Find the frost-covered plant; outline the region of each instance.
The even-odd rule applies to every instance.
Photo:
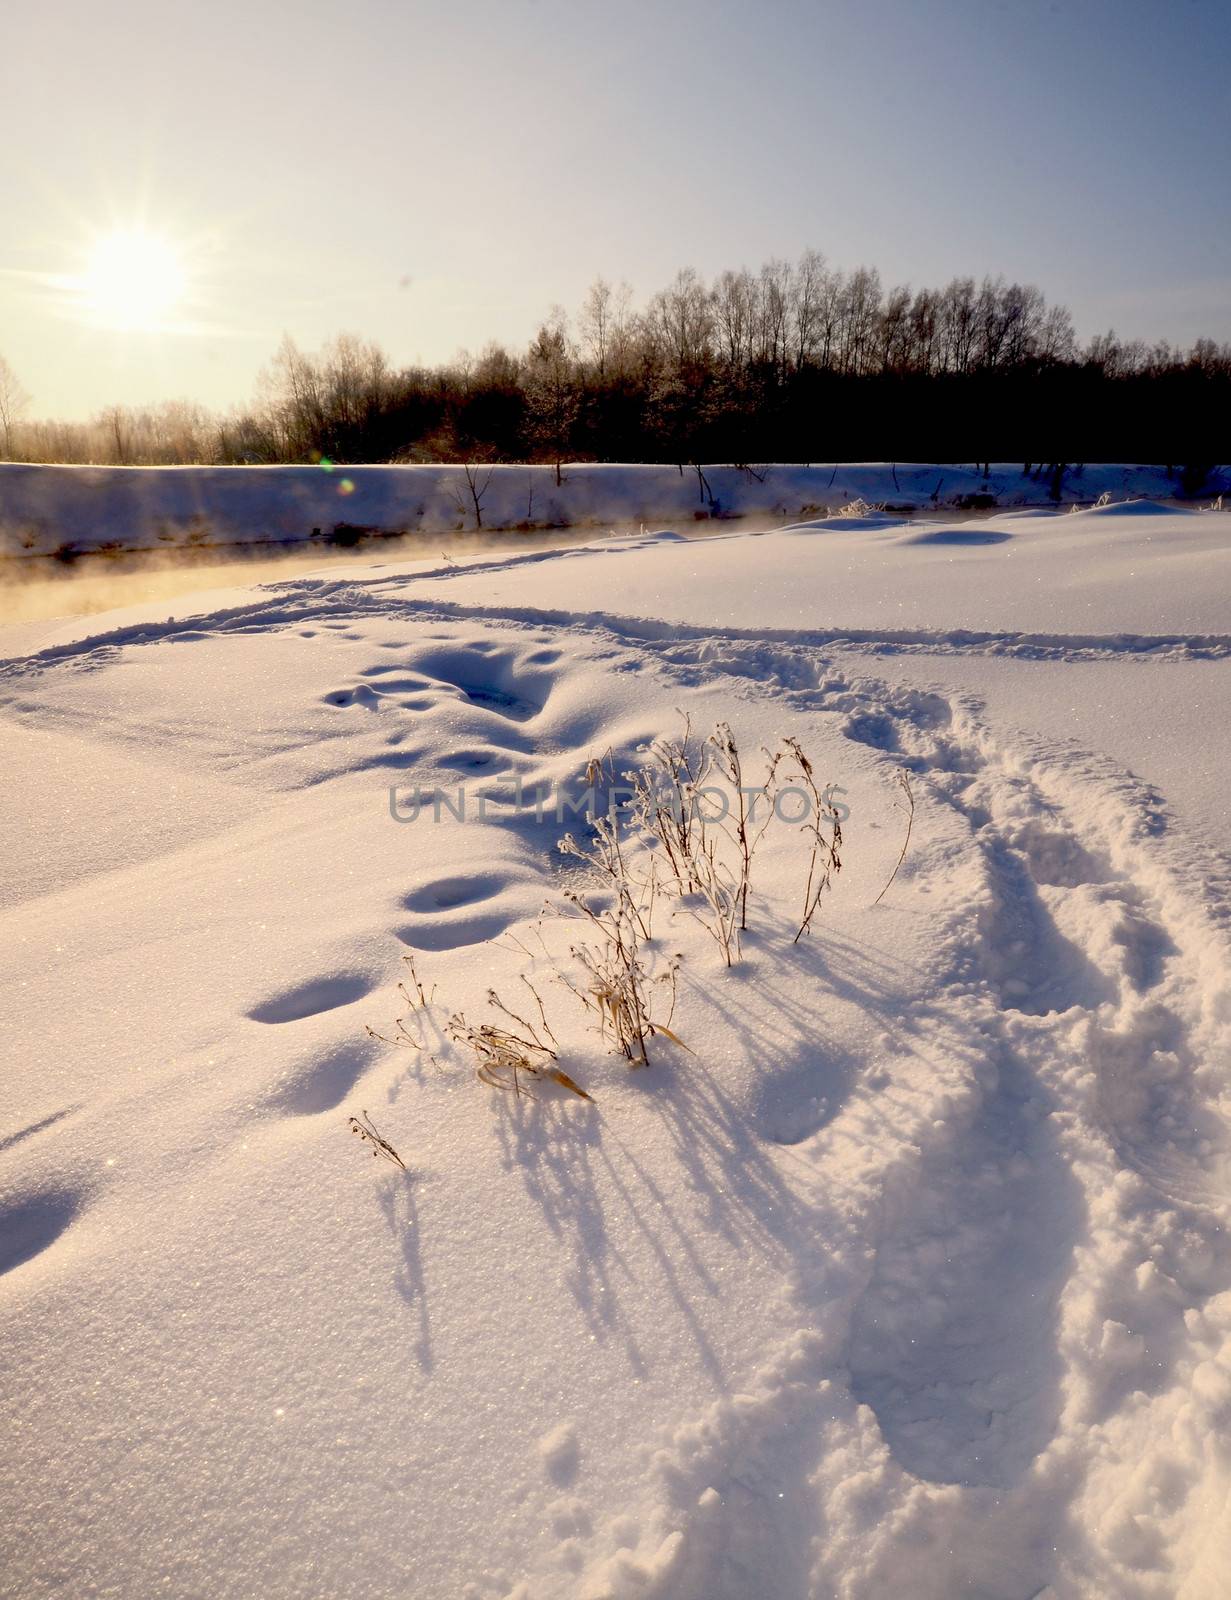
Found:
[[[682,1048],[687,1048],[670,1027],[675,1005],[678,956],[672,959],[665,972],[652,980],[634,950],[624,943],[612,939],[597,947],[581,942],[569,950],[584,974],[579,982],[564,973],[562,980],[598,1019],[599,1028],[633,1067],[649,1065],[648,1041],[661,1035]],[[670,994],[666,1021],[654,1020],[649,1011],[651,984],[668,985]]]
[[[630,923],[641,940],[650,940],[653,911],[656,895],[656,864],[652,858],[644,877],[632,873],[621,837],[618,816],[612,815],[594,817],[592,824],[592,838],[581,844],[571,832],[559,841],[558,848],[561,854],[576,861],[581,869],[584,882],[602,891],[614,900],[617,921]],[[588,915],[593,915],[586,906],[581,905],[574,893],[566,891],[566,896]]]
[[[684,731],[679,739],[655,741],[648,750],[649,761],[625,774],[632,791],[631,817],[634,825],[656,840],[662,849],[663,857],[681,896],[699,887],[695,863],[704,846],[705,820],[699,802],[712,753],[707,742],[693,739],[690,717],[684,716]]]
[[[831,514],[834,519],[859,518],[878,513],[884,512],[886,508],[886,502],[870,502],[859,496],[846,503]]]
[[[474,1059],[477,1077],[491,1086],[521,1095],[534,1080],[552,1081],[583,1100],[593,1099],[558,1064],[558,1045],[549,1025],[541,997],[528,978],[520,979],[536,1003],[538,1023],[521,1016],[506,1007],[494,989],[488,991],[487,1000],[499,1019],[473,1025],[461,1011],[450,1016],[444,1030],[450,1040],[468,1051]],[[368,1025],[365,1032],[375,1040],[418,1051],[423,1050],[422,1019],[432,1006],[435,990],[426,991],[418,975],[413,957],[403,957],[409,968],[411,986],[400,982],[397,989],[406,1006],[406,1013],[395,1021],[393,1033],[383,1033]],[[360,1125],[352,1129],[369,1139],[380,1140],[373,1127]],[[434,1065],[440,1065],[435,1056],[430,1057]]]

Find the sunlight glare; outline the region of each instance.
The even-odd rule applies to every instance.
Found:
[[[99,239],[91,250],[81,284],[91,318],[109,330],[148,331],[160,327],[182,299],[185,287],[184,272],[176,250],[164,239],[139,229],[115,231]]]

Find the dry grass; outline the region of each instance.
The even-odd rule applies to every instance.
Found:
[[[679,896],[716,943],[726,965],[731,966],[740,955],[740,935],[747,930],[753,859],[773,815],[778,769],[785,752],[765,752],[766,768],[759,786],[746,785],[743,758],[729,724],[721,722],[706,740],[695,740],[688,717],[680,739],[657,741],[650,749],[648,762],[627,775],[633,791],[632,822],[659,847]],[[758,825],[755,811],[760,802],[766,807]]]
[[[434,985],[430,994],[426,993],[418,976],[413,956],[407,956],[402,959],[407,964],[414,991],[413,995],[405,981],[398,983],[397,990],[407,1007],[406,1014],[395,1020],[393,1034],[383,1034],[369,1025],[365,1025],[365,1033],[374,1040],[416,1050],[424,1048],[422,1038],[413,1033],[408,1025],[409,1018],[427,1010],[435,994]]]
[[[795,768],[809,813],[799,826],[811,844],[796,942],[807,932],[842,863],[840,817],[797,739],[786,739],[776,753],[767,752],[761,785],[747,785],[744,760],[729,724],[721,722],[706,739],[696,738],[686,716],[681,737],[654,742],[642,766],[625,774],[632,800],[626,816],[598,816],[584,842],[568,834],[558,848],[574,865],[575,877],[563,893],[569,911],[587,930],[569,946],[570,968],[563,971],[538,930],[542,956],[594,1020],[600,1033],[632,1067],[649,1066],[652,1042],[659,1037],[687,1050],[672,1026],[678,993],[679,953],[664,961],[654,949],[652,922],[658,897],[673,890],[683,909],[710,933],[728,967],[739,957],[741,934],[747,931],[755,856],[786,789],[780,775]],[[594,1098],[559,1065],[560,1048],[539,991],[523,973],[520,981],[530,997],[519,1014],[489,989],[490,1018],[474,1024],[462,1011],[451,1014],[442,1032],[470,1057],[480,1082],[520,1097],[549,1082],[586,1101]],[[389,1035],[367,1028],[370,1037],[416,1050],[424,1049],[424,1016],[431,1009],[435,991],[426,992],[411,957],[405,957],[410,978],[397,986],[407,1009]],[[615,790],[614,762],[609,754],[588,764],[586,778],[593,789],[603,779]],[[534,964],[541,958],[510,934],[510,944]],[[914,811],[908,781],[902,785]]]
[[[704,845],[705,820],[700,810],[699,793],[704,789],[711,753],[708,743],[693,739],[690,717],[684,716],[684,733],[679,739],[657,741],[650,746],[648,763],[625,774],[633,790],[632,818],[634,824],[658,841],[680,896],[699,888],[694,864]]]
[[[809,797],[810,808],[808,816],[801,825],[801,830],[811,838],[811,850],[801,920],[792,942],[797,943],[804,934],[810,931],[812,920],[826,891],[831,887],[833,877],[842,869],[840,852],[842,837],[840,820],[836,807],[818,788],[811,763],[795,738],[785,740],[787,750],[797,765],[801,782]],[[830,828],[829,837],[825,832],[826,821]]]
[[[735,796],[734,837],[738,852],[738,892],[740,931],[747,930],[747,903],[751,880],[752,859],[773,815],[776,774],[783,752],[767,756],[768,767],[753,803],[749,804],[749,789],[745,786],[742,759],[730,725],[722,721],[708,741],[714,753],[714,762]],[[755,804],[757,798],[764,798],[766,805],[764,818],[759,828],[755,828]]]
[[[907,806],[907,823],[903,845],[898,859],[888,880],[872,904],[879,904],[893,883],[905,859],[911,839],[915,809],[915,800],[910,784],[908,772],[903,768],[897,775],[896,781],[903,793]]]
[[[834,520],[850,518],[859,518],[884,512],[886,508],[886,502],[868,502],[861,497],[857,497],[841,506],[830,513],[830,518]]]
[[[582,943],[572,946],[569,952],[585,974],[579,982],[562,973],[561,980],[597,1018],[600,1031],[634,1067],[649,1065],[648,1043],[653,1037],[662,1036],[681,1048],[687,1048],[670,1027],[675,1008],[679,957],[673,957],[664,972],[651,979],[634,945],[622,938],[611,935],[598,947]],[[668,995],[666,1020],[656,1020],[651,1013],[652,986],[665,987]]]
[[[405,1164],[394,1148],[375,1128],[366,1110],[357,1116],[353,1115],[347,1120],[351,1132],[359,1137],[363,1143],[371,1147],[374,1158],[382,1158],[396,1165],[403,1171],[407,1170]]]
[[[478,1078],[488,1085],[521,1096],[534,1081],[551,1081],[587,1102],[594,1099],[558,1066],[558,1046],[547,1022],[540,997],[529,981],[523,978],[538,1007],[540,1022],[536,1024],[505,1006],[494,989],[488,991],[488,1003],[503,1020],[472,1025],[461,1012],[450,1017],[447,1030],[449,1037],[473,1055]]]
[[[560,842],[560,851],[580,863],[583,887],[566,889],[564,897],[575,914],[586,921],[594,934],[594,942],[579,940],[570,947],[570,954],[581,970],[578,980],[560,973],[561,982],[599,1019],[599,1029],[634,1066],[648,1065],[648,1041],[659,1034],[680,1045],[670,1026],[675,1004],[677,960],[658,978],[651,978],[641,955],[651,936],[652,916],[657,887],[656,866],[652,858],[645,876],[632,874],[616,818],[600,818],[595,821],[593,842],[582,846],[570,835]],[[656,1020],[651,1013],[652,985],[666,983],[670,988],[670,1009],[666,1022]]]

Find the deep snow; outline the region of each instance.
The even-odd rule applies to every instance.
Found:
[[[0,1361],[4,1362],[3,1593],[17,1595],[616,1597],[1209,1597],[1227,1593],[1231,1318],[1226,822],[1231,517],[1154,511],[950,524],[823,525],[685,544],[667,535],[452,569],[420,563],[339,573],[43,629],[39,650],[1,665],[4,1022],[12,1064],[0,1087]],[[551,787],[675,729],[681,708],[703,729],[728,718],[748,755],[794,734],[849,806],[845,867],[810,939],[792,945],[802,842],[789,825],[767,831],[743,962],[729,972],[687,911],[659,904],[655,960],[684,953],[673,1046],[636,1074],[609,1053],[550,973],[578,929],[563,919],[556,824],[498,803],[515,778]],[[480,1085],[443,1033],[450,1010],[481,1016],[489,986],[511,995],[524,971],[541,983],[569,1072],[596,1098],[517,1099]],[[433,996],[420,1054],[385,1045],[407,952]],[[467,786],[468,820],[395,822],[389,785]],[[410,1172],[365,1157],[345,1118],[366,1108]],[[918,807],[906,865],[878,906],[903,838],[899,771],[909,771]]]

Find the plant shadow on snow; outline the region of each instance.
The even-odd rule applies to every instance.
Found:
[[[691,1219],[681,1218],[677,1198],[595,1108],[582,1110],[505,1095],[495,1106],[496,1129],[506,1170],[516,1170],[554,1238],[569,1251],[568,1285],[591,1331],[598,1339],[620,1338],[634,1375],[645,1376],[649,1363],[623,1295],[631,1293],[637,1305],[653,1304],[655,1293],[642,1279],[618,1242],[632,1228],[645,1245],[702,1366],[721,1393],[728,1380],[697,1305],[719,1299],[719,1286],[706,1263]],[[682,1159],[702,1225],[782,1263],[788,1257],[790,1230],[804,1219],[800,1206],[764,1151],[750,1138],[741,1114],[710,1078],[658,1064],[642,1071],[654,1074],[660,1091],[669,1072],[672,1089],[655,1097],[654,1106]]]
[[[29,1138],[33,1137],[46,1130],[73,1114],[80,1107],[69,1106],[37,1120],[0,1140],[0,1154]]]
[[[749,1089],[730,1092],[702,1061],[665,1051],[631,1079],[667,1139],[687,1204],[660,1164],[624,1138],[599,1107],[500,1095],[493,1108],[504,1168],[517,1173],[553,1235],[570,1252],[567,1281],[591,1331],[599,1338],[619,1337],[635,1374],[644,1375],[648,1363],[636,1330],[636,1308],[656,1297],[617,1242],[638,1234],[705,1370],[722,1393],[728,1380],[707,1329],[706,1301],[718,1311],[721,1289],[707,1262],[706,1239],[758,1258],[786,1275],[812,1257],[816,1213],[786,1178],[772,1145],[800,1142],[840,1111],[855,1083],[855,1066],[834,1040],[819,1037],[815,1011],[797,999],[783,966],[801,967],[815,984],[818,961],[791,944],[785,923],[767,959],[761,952],[735,970],[756,968],[755,1009],[746,990],[717,975],[689,974],[687,985],[694,1007],[717,1011],[738,1045]],[[888,1006],[889,976],[869,954],[862,983],[846,947],[831,990],[862,1004]],[[792,1097],[805,1101],[792,1120]]]
[[[419,1245],[420,1228],[412,1181],[395,1174],[385,1179],[380,1197],[381,1210],[401,1256],[393,1276],[397,1290],[418,1323],[413,1344],[415,1358],[425,1375],[433,1370],[434,1364],[429,1307],[422,1259]]]
[[[705,1062],[665,1052],[631,1082],[659,1136],[623,1136],[601,1107],[502,1094],[492,1106],[505,1171],[515,1171],[568,1260],[565,1279],[593,1336],[621,1342],[634,1375],[644,1375],[670,1323],[720,1392],[728,1392],[721,1337],[727,1259],[732,1253],[795,1285],[796,1310],[823,1332],[833,1294],[833,1253],[815,1243],[841,1235],[841,1218],[812,1180],[823,1154],[802,1147],[862,1094],[860,1138],[882,1117],[896,1157],[869,1275],[855,1295],[849,1337],[832,1358],[846,1367],[854,1399],[870,1408],[898,1465],[927,1482],[1005,1487],[1017,1482],[1055,1435],[1061,1411],[1058,1301],[1086,1221],[1081,1195],[1051,1132],[1049,1096],[1009,1045],[994,1011],[972,1028],[927,1002],[892,958],[854,939],[819,935],[803,947],[792,942],[794,927],[760,907],[759,930],[725,973],[687,970],[685,985],[697,1037],[727,1038],[738,1066],[734,1079],[708,1070]],[[992,925],[979,929],[989,952],[1005,954],[1004,972],[983,952],[983,962],[1006,1010],[1039,1014],[1097,1002],[1097,971],[1059,935],[1022,857],[995,837],[981,838],[981,818],[960,799],[984,860]],[[912,1095],[864,1094],[865,1048],[846,1042],[837,1018],[851,1014],[881,1029],[887,1053],[956,1089],[943,1108],[904,1139],[893,1124]],[[1042,834],[1023,841],[1055,877],[1084,879],[1089,865]],[[847,723],[849,736],[881,749],[899,749],[894,719],[866,714]],[[941,727],[949,708],[936,697],[917,697],[916,717]],[[962,774],[976,764],[972,751],[947,750],[944,771]],[[773,1148],[794,1145],[794,1167]],[[505,823],[517,834],[528,827],[524,816]],[[408,1265],[413,1294],[422,1282]]]

